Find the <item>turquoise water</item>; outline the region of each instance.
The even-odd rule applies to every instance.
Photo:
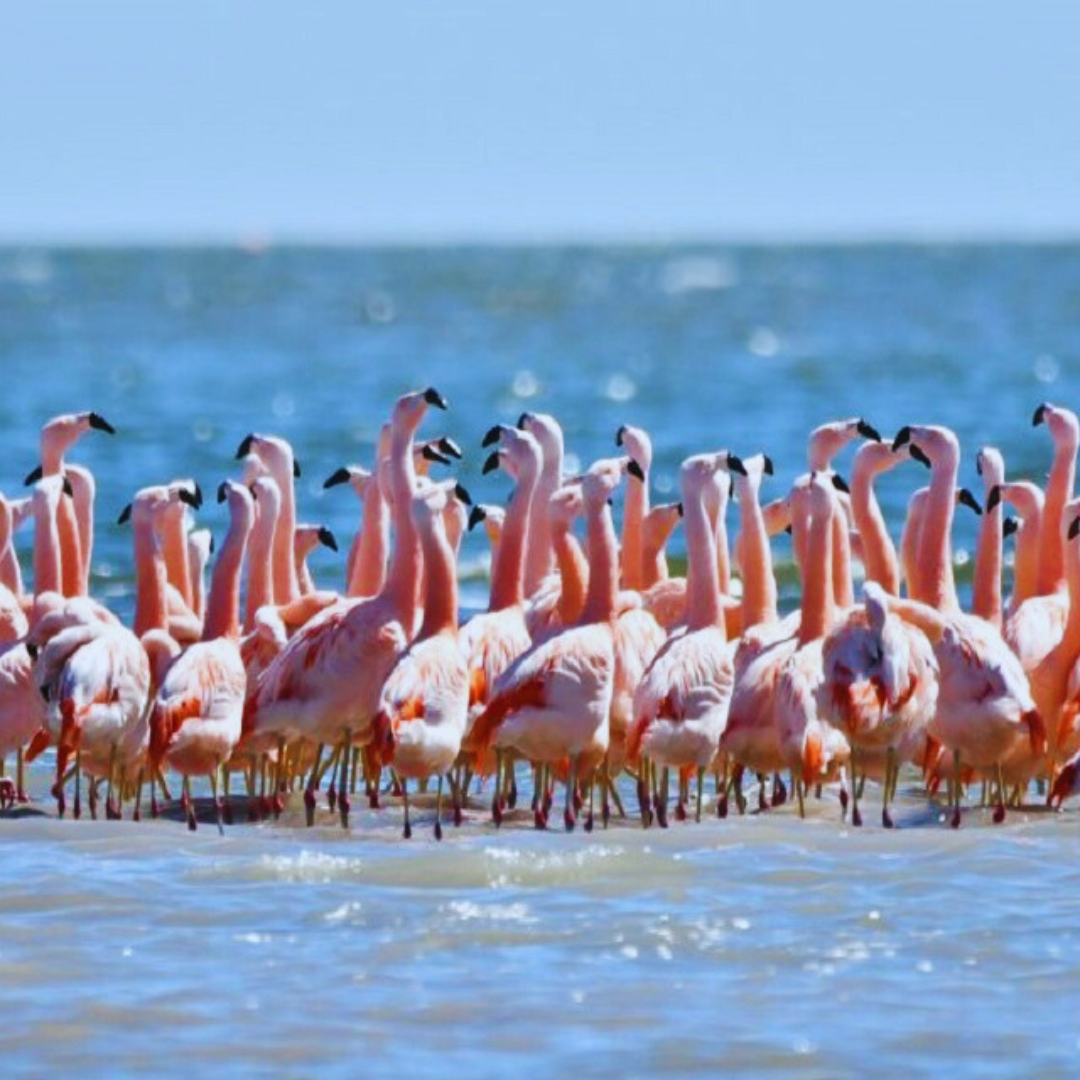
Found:
[[[899,832],[842,830],[830,795],[802,824],[788,810],[648,833],[620,824],[605,834],[535,834],[522,820],[495,834],[481,811],[437,848],[424,822],[410,845],[400,843],[398,810],[359,814],[350,836],[327,824],[307,832],[291,813],[278,823],[188,834],[176,820],[118,824],[25,816],[0,822],[4,877],[0,945],[7,1022],[0,1041],[6,1065],[23,1072],[183,1072],[216,1066],[243,1074],[350,1075],[367,1068],[497,1074],[529,1052],[537,1074],[674,1072],[807,1077],[952,1073],[1065,1077],[1075,1070],[1080,983],[1075,963],[1080,887],[1076,815],[1016,814],[995,830],[977,809],[957,835],[911,787],[902,800]],[[323,494],[321,481],[345,461],[370,462],[372,438],[397,392],[434,383],[453,407],[427,424],[470,450],[459,476],[478,498],[503,498],[506,481],[480,475],[479,439],[490,424],[528,409],[556,412],[580,462],[610,451],[620,423],[644,425],[655,438],[654,498],[672,496],[680,457],[708,446],[770,453],[777,466],[774,494],[805,465],[805,432],[821,421],[861,414],[886,433],[912,421],[956,427],[966,450],[961,480],[977,489],[973,451],[984,442],[1001,447],[1011,475],[1040,477],[1049,463],[1046,430],[1030,426],[1040,400],[1080,404],[1080,247],[863,247],[843,248],[618,248],[397,251],[309,250],[0,250],[0,489],[13,494],[35,461],[39,423],[59,411],[96,408],[119,428],[119,437],[87,436],[75,456],[93,466],[100,486],[93,590],[125,614],[132,609],[130,534],[111,522],[139,485],[193,473],[208,491],[229,472],[237,443],[251,429],[290,437],[302,464],[301,513],[349,536],[358,508],[344,488]],[[926,478],[916,467],[895,469],[879,486],[895,532],[908,492]],[[469,603],[483,603],[483,542],[471,536],[465,553]],[[313,563],[320,584],[339,583],[343,560],[320,550]],[[958,518],[958,556],[973,547],[974,520]],[[218,529],[223,515],[209,504],[201,520]]]

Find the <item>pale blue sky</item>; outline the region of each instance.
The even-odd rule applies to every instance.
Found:
[[[1080,5],[1042,0],[764,0],[652,3],[617,0],[333,2],[87,0],[0,2],[0,240],[271,237],[352,240],[669,237],[1077,236],[1080,232]]]

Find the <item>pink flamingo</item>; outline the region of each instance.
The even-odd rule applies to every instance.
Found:
[[[376,595],[384,585],[389,547],[389,506],[382,493],[377,475],[359,466],[346,466],[337,470],[324,483],[324,490],[347,483],[361,500],[363,509],[361,523],[353,539],[347,559],[345,595],[352,598],[364,598]]]
[[[341,797],[337,800],[343,826],[347,826],[350,807],[348,778],[353,740],[367,743],[385,681],[408,643],[416,610],[421,554],[409,507],[415,484],[412,456],[413,437],[429,406],[447,409],[447,401],[433,388],[399,397],[393,411],[390,462],[396,540],[392,565],[384,589],[375,597],[366,600],[346,599],[333,604],[303,626],[289,641],[267,671],[246,719],[245,729],[305,738],[315,744],[340,745],[339,761]]]
[[[646,431],[624,424],[616,433],[616,443],[638,465],[643,478],[636,483],[629,483],[625,495],[621,550],[622,585],[623,589],[639,591],[646,587],[644,561],[644,524],[649,511],[649,479],[652,460],[652,443]]]
[[[1033,702],[1021,664],[992,625],[960,610],[956,596],[951,553],[951,530],[956,502],[956,481],[960,449],[955,435],[946,428],[910,426],[900,430],[893,446],[914,442],[932,462],[931,482],[919,544],[920,580],[928,602],[888,600],[887,609],[923,630],[933,647],[940,674],[938,708],[929,728],[930,735],[953,753],[953,827],[960,825],[961,763],[996,774],[998,790],[997,820],[1004,816],[1004,797],[1001,764],[1026,740],[1037,758],[1046,743],[1045,725]]]
[[[294,543],[294,554],[302,596],[308,596],[318,591],[307,561],[317,547],[321,545],[336,553],[339,549],[335,535],[329,527],[320,523],[301,523],[297,525]]]
[[[681,467],[682,498],[688,549],[688,604],[686,628],[673,634],[656,654],[637,687],[633,704],[635,721],[628,739],[627,758],[641,761],[639,784],[644,820],[648,822],[648,776],[653,762],[664,769],[657,808],[659,824],[666,826],[668,768],[695,768],[697,773],[697,821],[701,815],[704,773],[716,754],[727,719],[733,685],[733,664],[721,609],[715,533],[708,516],[705,493],[718,471],[742,472],[743,464],[733,455],[722,453],[689,457]]]
[[[404,836],[411,837],[408,794],[408,779],[426,780],[433,775],[438,777],[435,838],[442,840],[441,812],[444,775],[452,768],[461,748],[469,706],[469,678],[464,656],[458,645],[458,591],[453,548],[446,535],[443,518],[451,503],[445,483],[418,492],[413,499],[411,512],[419,534],[426,574],[423,623],[417,636],[392,671],[383,688],[374,741],[381,765],[392,765],[401,784],[404,803]],[[460,803],[456,785],[454,789],[455,820]]]
[[[218,795],[219,772],[239,741],[246,690],[246,673],[239,647],[240,628],[239,599],[241,569],[248,540],[254,521],[254,502],[246,486],[226,480],[219,489],[219,501],[229,501],[230,525],[214,570],[202,640],[173,658],[165,671],[157,674],[158,689],[150,717],[149,763],[153,771],[165,765],[181,773],[189,828],[195,830],[196,823],[189,781],[192,775],[209,775],[220,830],[225,809]]]
[[[493,744],[499,756],[511,750],[534,762],[555,764],[569,759],[564,820],[567,831],[575,827],[574,796],[580,774],[590,777],[590,810],[585,830],[592,830],[592,775],[608,750],[609,721],[615,669],[614,628],[619,569],[616,537],[608,502],[628,466],[626,459],[597,461],[580,480],[587,522],[590,584],[580,622],[533,646],[500,676],[485,710],[474,722],[471,737],[480,751]],[[497,824],[501,819],[501,767],[497,766],[493,814]]]

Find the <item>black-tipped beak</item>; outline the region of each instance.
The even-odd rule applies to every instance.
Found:
[[[340,467],[324,481],[323,488],[325,490],[337,486],[348,483],[350,479],[349,471],[344,467]]]
[[[209,554],[212,555],[215,553],[216,545],[215,537],[211,534],[209,541]]]
[[[983,474],[983,456],[982,451],[979,451],[976,456],[976,469],[977,475],[981,477]]]
[[[426,460],[443,465],[447,465],[451,464],[451,459],[441,453],[432,445],[425,445],[421,451],[421,456]]]
[[[1033,415],[1032,426],[1038,426],[1044,422],[1048,405],[1045,403],[1041,403],[1036,409]]]
[[[532,417],[533,414],[526,412],[522,412],[517,423],[517,428],[520,430],[524,430],[528,422]]]
[[[834,473],[831,478],[834,489],[845,494],[850,494],[850,487],[843,477]]]
[[[185,488],[180,488],[178,491],[178,497],[180,501],[194,509],[199,509],[200,501],[195,492],[189,491]]]
[[[765,475],[774,476],[774,464],[770,456],[766,455],[763,455],[763,470]]]
[[[220,504],[226,502],[227,492],[227,486],[225,482],[221,482],[217,490],[217,502]]]
[[[299,461],[294,458],[293,465],[293,476],[297,479],[301,477],[302,473],[301,467]]]
[[[894,451],[907,444],[911,441],[912,434],[910,426],[904,426],[898,432],[893,442],[892,447]]]
[[[677,511],[680,518],[684,517],[684,504],[680,501],[677,505]]]
[[[932,468],[932,463],[927,454],[915,444],[911,443],[908,446],[909,456],[914,460],[922,464],[927,468]]]
[[[63,493],[70,498],[74,498],[74,490],[68,478],[64,476],[62,487]]]
[[[323,526],[319,530],[317,535],[319,543],[335,552],[339,550],[336,538],[331,530],[327,527]]]
[[[117,519],[117,524],[122,525],[128,522],[131,517],[133,508],[131,503],[128,503],[123,509]]]
[[[978,501],[970,491],[966,488],[961,488],[959,492],[958,499],[959,503],[969,507],[977,514],[981,516],[983,511]]]
[[[194,486],[195,508],[198,509],[202,507],[204,499],[202,490],[199,484],[195,481]]]
[[[627,428],[626,424],[620,426],[616,433],[615,440],[616,446],[622,447],[624,439]]]
[[[1001,500],[1001,491],[999,485],[995,485],[989,492],[986,503],[986,513],[992,512],[999,504]]]
[[[37,644],[27,641],[25,645],[26,650],[30,658],[35,663],[39,654],[39,648]]]
[[[466,506],[472,506],[472,500],[470,495],[466,488],[461,483],[455,483],[454,492],[456,498]]]
[[[24,486],[30,486],[41,480],[43,476],[43,467],[39,464],[29,473],[27,475],[24,480]]]
[[[237,460],[241,460],[250,453],[254,442],[256,438],[254,434],[249,434],[240,443],[235,456]]]
[[[645,481],[645,474],[639,463],[631,458],[627,465],[627,473],[641,481]]]
[[[99,414],[91,411],[88,418],[89,425],[92,429],[104,432],[112,435],[116,435],[116,429],[104,418]]]
[[[253,500],[257,502],[258,500],[258,489],[255,483],[251,483],[253,484],[248,485],[248,490]]]
[[[1073,540],[1080,534],[1080,516],[1079,516],[1073,520],[1070,525],[1067,533],[1068,539]]]
[[[485,461],[482,470],[482,474],[486,475],[498,469],[500,460],[498,452],[496,451],[491,453]]]
[[[480,506],[473,506],[470,511],[468,519],[468,530],[471,532],[476,525],[487,519],[487,512]]]
[[[483,437],[481,446],[484,448],[490,447],[499,441],[502,430],[502,424],[497,424],[490,427]]]
[[[439,450],[444,454],[452,458],[460,460],[464,457],[463,451],[456,441],[448,437],[444,436],[439,439],[438,444]]]
[[[732,453],[727,453],[727,466],[728,470],[743,476],[747,476],[747,471],[744,464],[740,458]]]
[[[881,442],[881,437],[878,431],[864,419],[860,419],[857,424],[857,431],[864,438],[877,442]]]
[[[793,535],[793,529],[790,524],[785,527],[783,531],[789,536]]]
[[[428,404],[445,411],[449,409],[449,403],[447,399],[433,387],[429,387],[424,392],[424,401]]]
[[[1002,531],[1003,533],[1003,538],[1007,538],[1018,531],[1019,525],[1016,519],[1012,517],[1007,517],[1003,519]]]

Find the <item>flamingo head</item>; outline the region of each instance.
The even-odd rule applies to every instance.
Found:
[[[616,445],[622,448],[626,454],[638,464],[643,472],[647,475],[651,467],[653,456],[653,451],[651,439],[645,430],[628,425],[621,425],[616,434]]]
[[[983,482],[984,490],[987,494],[987,510],[993,509],[989,502],[989,495],[992,490],[1005,482],[1005,466],[1003,456],[997,448],[989,446],[981,447],[976,456],[976,469]]]
[[[561,469],[564,450],[564,439],[562,427],[554,417],[545,413],[522,412],[517,423],[518,429],[527,432],[536,438],[540,446],[545,466],[549,463],[552,469]]]
[[[909,450],[910,455],[925,464],[956,465],[959,460],[959,442],[954,432],[947,428],[935,425],[906,425],[899,430],[892,444],[894,452],[904,446],[914,446],[915,450]]]
[[[808,440],[808,453],[810,468],[815,471],[826,470],[831,466],[832,459],[852,441],[860,437],[879,442],[880,436],[874,427],[862,418],[851,418],[824,424],[812,430]]]
[[[1056,446],[1072,449],[1074,453],[1080,441],[1080,421],[1073,411],[1047,403],[1042,403],[1037,408],[1033,416],[1033,426],[1046,425]]]
[[[488,431],[484,439],[484,447],[498,444],[485,461],[482,472],[487,474],[501,467],[518,483],[534,483],[539,476],[543,460],[543,456],[539,440],[527,431],[502,425],[497,425]]]
[[[301,474],[300,466],[295,457],[291,444],[281,437],[251,433],[242,440],[235,455],[237,460],[243,460],[252,453],[259,458],[268,472],[272,473],[283,488],[292,479],[299,478]]]

